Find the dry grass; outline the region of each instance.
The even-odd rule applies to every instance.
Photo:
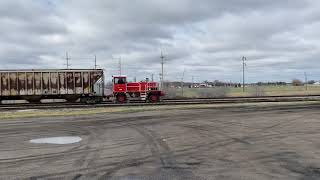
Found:
[[[313,85],[309,85],[307,91],[305,86],[297,86],[285,85],[283,86],[254,86],[246,87],[244,92],[242,92],[242,88],[226,87],[203,88],[184,88],[184,92],[182,97],[181,89],[174,88],[170,88],[166,90],[167,97],[170,98],[184,97],[185,98],[199,98],[222,97],[237,97],[260,96],[288,96],[293,95],[291,96],[298,95],[316,95],[320,94],[320,86]]]

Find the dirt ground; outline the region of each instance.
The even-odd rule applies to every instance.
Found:
[[[107,113],[78,117],[47,117],[0,120],[0,179],[144,179],[232,179],[236,180],[247,179],[267,180],[272,179],[320,179],[320,105],[315,105],[302,106],[257,108],[250,107],[238,108],[209,108],[190,110],[170,110],[124,113]],[[63,145],[41,144],[33,144],[29,142],[31,139],[58,136],[78,136],[83,139],[78,143]]]

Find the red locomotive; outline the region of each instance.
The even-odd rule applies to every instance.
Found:
[[[147,79],[146,82],[127,82],[127,77],[125,76],[113,76],[113,94],[115,102],[120,103],[126,103],[127,101],[134,100],[141,100],[149,102],[155,103],[159,101],[161,96],[164,96],[164,93],[160,90],[157,82],[149,82]]]

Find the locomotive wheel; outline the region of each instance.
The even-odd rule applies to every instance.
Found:
[[[117,98],[117,102],[122,104],[126,102],[126,96],[124,95],[118,95]]]
[[[159,100],[159,96],[155,95],[152,95],[149,97],[149,101],[152,103],[157,103]]]

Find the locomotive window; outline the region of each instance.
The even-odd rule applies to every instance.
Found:
[[[126,78],[124,77],[116,77],[118,78],[114,78],[115,85],[116,84],[125,84],[126,82]]]

